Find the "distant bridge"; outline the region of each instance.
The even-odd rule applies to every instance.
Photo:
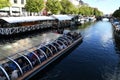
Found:
[[[99,20],[97,21],[102,20],[105,18],[109,20],[113,17],[109,16],[99,16],[95,18],[97,19],[95,20]]]

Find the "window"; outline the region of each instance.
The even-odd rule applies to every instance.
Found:
[[[24,0],[21,0],[21,4],[24,4]]]
[[[17,3],[17,0],[14,0],[14,3]]]

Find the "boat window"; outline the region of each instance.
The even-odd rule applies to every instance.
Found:
[[[23,73],[30,70],[32,68],[30,64],[27,59],[19,54],[16,54],[13,56],[10,57],[15,60],[19,65],[21,68],[23,72]],[[21,52],[21,54],[22,54],[22,53]]]
[[[63,36],[62,39],[63,39],[69,42],[69,39],[68,38]]]
[[[73,38],[69,36],[65,36],[72,41],[73,43]]]
[[[44,53],[42,52],[38,49],[34,51],[32,51],[36,54],[37,54],[40,59],[41,62],[45,61],[47,59]]]
[[[67,42],[68,46],[71,42],[70,40],[65,37],[61,38],[63,39]]]
[[[54,43],[50,43],[50,45],[54,47],[56,51],[56,54],[58,52],[57,48],[55,48],[57,47],[52,44]]]
[[[50,52],[52,56],[53,54],[53,53],[51,49],[47,46],[45,45],[45,46]]]
[[[66,46],[68,46],[68,42],[66,40],[59,38],[58,40],[62,41]]]
[[[65,45],[64,44],[62,41],[58,40],[56,40],[57,43],[61,45]]]
[[[67,36],[66,36],[61,37],[69,42],[70,45],[72,42],[72,38]]]
[[[26,52],[25,56],[27,56],[27,57],[31,62],[33,66],[38,66],[36,65],[40,64],[40,62],[38,58],[37,59],[37,55],[35,55],[36,53],[34,55],[34,52]]]
[[[58,40],[56,40],[57,43],[61,44],[63,44],[59,46],[58,49],[61,50],[67,47],[62,41]]]
[[[57,53],[56,52],[56,48],[53,46],[49,44],[47,45],[46,46],[50,48],[53,54]]]
[[[47,57],[48,57],[52,56],[51,52],[50,52],[48,48],[47,50],[47,48],[43,46],[43,47],[40,48],[46,53]]]
[[[66,41],[60,38],[57,40],[59,40],[65,44],[66,42]]]
[[[57,48],[61,45],[56,42],[52,42],[54,43],[50,43],[53,44],[57,49],[58,52],[59,50],[59,48]]]
[[[4,69],[4,67],[3,69],[0,65],[0,80],[10,80],[10,78]]]
[[[45,54],[45,50],[44,52],[41,48],[42,47],[38,48],[39,51],[44,54],[46,59],[48,58],[46,52]]]
[[[68,40],[69,44],[73,43],[72,42],[69,38],[65,37],[62,37],[67,40]]]
[[[1,61],[4,63],[1,63],[1,65],[9,76],[10,78],[12,74],[16,71],[16,75],[21,76],[19,75],[23,75],[22,74],[18,66],[19,65],[14,64],[16,63],[14,62],[8,58],[5,59],[7,60]]]

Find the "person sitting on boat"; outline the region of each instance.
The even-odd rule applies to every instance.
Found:
[[[64,44],[63,47],[64,48],[68,47]]]
[[[51,45],[50,48],[53,53],[53,54],[57,52],[56,51]]]
[[[29,70],[30,70],[31,67],[28,65],[26,61],[25,61],[21,58],[19,58],[18,61],[17,61],[21,68],[22,68],[23,72],[25,72]]]
[[[57,48],[60,50],[64,49],[63,48],[63,46],[61,45]]]
[[[13,70],[11,76],[11,80],[16,80],[18,77],[18,70]]]
[[[22,59],[18,59],[18,64],[21,66],[19,67],[23,67],[23,63]]]
[[[2,72],[1,70],[0,72],[0,80],[7,80],[5,76]]]
[[[47,54],[48,58],[49,56],[50,58],[51,54],[47,48],[45,53]]]
[[[46,59],[44,54],[42,52],[40,55],[41,62],[45,61],[45,59]]]
[[[12,70],[10,67],[8,63],[5,63],[3,66],[4,68],[8,74],[11,74]]]
[[[60,49],[58,50],[61,50],[67,47],[65,44],[64,45],[60,45],[58,48]]]
[[[31,58],[31,61],[33,65],[34,66],[38,65],[38,61],[36,56],[33,54]],[[38,57],[39,55],[39,54],[37,50],[33,51]]]

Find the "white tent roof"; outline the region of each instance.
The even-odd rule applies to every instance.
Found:
[[[73,18],[67,15],[52,15],[52,16],[60,21],[65,20],[71,20]]]
[[[24,17],[1,17],[0,19],[1,19],[9,23],[16,23],[27,22],[38,21],[42,20],[40,21],[45,20],[56,20],[52,17],[46,16],[28,16]]]

